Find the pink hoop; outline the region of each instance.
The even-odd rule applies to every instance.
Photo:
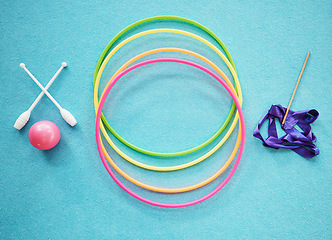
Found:
[[[217,75],[210,70],[200,65],[186,60],[171,58],[157,58],[159,59],[148,60],[134,65],[126,69],[116,76],[112,82],[105,91],[104,95],[101,96],[100,102],[97,113],[95,130],[96,134],[96,139],[98,151],[102,161],[106,169],[115,182],[124,190],[131,195],[139,200],[149,204],[161,207],[172,208],[177,208],[190,206],[204,201],[211,197],[223,188],[231,178],[235,172],[238,166],[242,156],[244,147],[245,139],[245,126],[244,119],[241,107],[239,102],[235,94],[231,90],[227,84]],[[228,175],[224,180],[218,187],[208,194],[198,199],[188,202],[176,204],[171,204],[156,202],[145,198],[135,193],[125,186],[115,175],[110,168],[103,154],[101,146],[101,138],[99,128],[100,130],[101,113],[106,99],[110,91],[116,82],[123,76],[129,72],[139,67],[153,63],[157,63],[160,62],[175,62],[184,64],[192,66],[197,68],[207,73],[219,81],[231,96],[236,106],[239,115],[240,123],[241,139],[241,143],[238,155],[233,167]]]

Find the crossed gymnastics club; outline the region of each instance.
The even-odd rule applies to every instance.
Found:
[[[62,117],[69,125],[74,126],[78,123],[77,122],[74,116],[67,110],[61,107],[59,103],[51,96],[47,90],[51,85],[58,75],[59,75],[63,68],[67,66],[67,62],[63,62],[62,65],[49,82],[44,88],[25,66],[24,62],[20,64],[20,67],[24,69],[27,73],[41,89],[42,91],[35,100],[29,108],[29,109],[20,115],[16,121],[14,125],[15,128],[19,130],[23,128],[26,124],[30,118],[31,112],[45,93],[48,97],[55,105],[60,111],[60,113]]]

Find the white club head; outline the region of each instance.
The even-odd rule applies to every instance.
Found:
[[[31,114],[29,110],[27,111],[26,111],[19,116],[14,125],[15,128],[19,130],[23,128],[26,124],[28,121],[30,117],[30,113]]]
[[[74,126],[78,123],[77,122],[75,118],[68,110],[61,108],[60,112],[61,114],[61,115],[66,122],[73,127]]]

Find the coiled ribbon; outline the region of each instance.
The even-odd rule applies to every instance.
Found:
[[[291,150],[306,158],[311,158],[319,154],[319,149],[312,143],[317,141],[316,136],[312,133],[310,124],[314,122],[318,118],[319,112],[313,109],[309,111],[300,111],[296,112],[289,110],[286,120],[282,128],[286,134],[278,139],[278,136],[276,126],[276,119],[277,117],[281,123],[287,109],[279,105],[272,105],[270,109],[260,121],[254,131],[253,136],[256,137],[262,141],[264,146],[276,149],[282,148]],[[268,138],[266,139],[263,138],[260,132],[260,128],[267,119],[269,120],[268,134]],[[304,132],[301,132],[295,128],[296,124]]]

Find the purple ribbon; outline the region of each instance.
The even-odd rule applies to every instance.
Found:
[[[277,149],[281,148],[290,149],[302,156],[307,158],[311,158],[319,154],[319,149],[312,143],[317,140],[315,135],[311,132],[311,128],[310,124],[314,122],[318,118],[319,114],[316,110],[294,112],[289,110],[286,120],[282,128],[285,132],[287,134],[279,138],[278,138],[275,120],[277,117],[281,123],[285,114],[286,109],[280,105],[272,105],[270,109],[260,121],[258,125],[254,131],[253,136],[258,138],[262,141],[264,146],[272,148]],[[264,140],[260,133],[260,129],[263,124],[269,118],[268,138]],[[295,127],[297,125],[303,132],[298,131]]]

